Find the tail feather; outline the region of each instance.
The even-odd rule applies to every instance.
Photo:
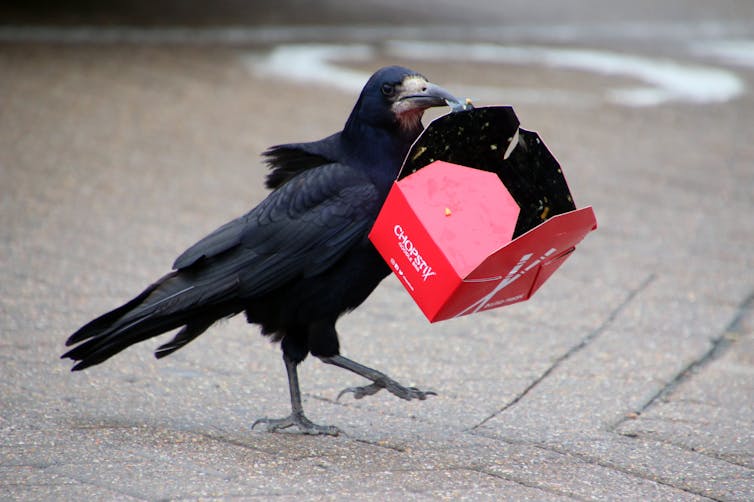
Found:
[[[71,371],[79,371],[102,362],[132,345],[148,339],[180,326],[184,324],[178,319],[162,318],[160,319],[151,319],[147,322],[142,322],[111,333],[105,333],[89,340],[65,353],[62,357],[78,361]]]
[[[66,340],[65,345],[69,346],[99,335],[111,328],[113,324],[130,312],[142,304],[149,295],[153,293],[156,289],[176,274],[176,272],[171,272],[148,287],[140,294],[125,304],[89,322],[74,333]]]
[[[156,357],[163,357],[182,347],[201,334],[217,319],[235,314],[239,311],[232,300],[234,291],[238,286],[238,279],[232,276],[221,281],[197,281],[196,277],[187,277],[178,272],[172,272],[151,285],[136,297],[122,306],[97,318],[81,328],[68,339],[66,346],[84,342],[62,355],[77,362],[71,370],[77,371],[100,363],[132,345],[179,327],[184,326],[172,341],[160,347],[156,353]]]
[[[160,358],[167,356],[190,342],[201,334],[214,323],[214,319],[209,320],[193,322],[186,325],[177,333],[171,341],[160,346],[155,352],[155,357]]]

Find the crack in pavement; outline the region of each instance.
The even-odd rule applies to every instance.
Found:
[[[587,464],[596,466],[622,473],[628,476],[657,484],[693,495],[717,502],[723,501],[693,488],[675,485],[673,481],[651,472],[643,472],[625,467],[608,460],[604,460],[596,456],[570,450],[564,447],[551,444],[533,441],[519,440],[486,433],[479,431],[475,431],[471,434],[502,442],[514,446],[519,446],[523,445],[538,448],[544,451],[568,457],[575,458]],[[628,440],[632,438],[625,438]]]
[[[350,436],[346,433],[343,433],[345,437],[346,437],[358,443],[364,444],[369,446],[388,450],[400,453],[408,453],[407,449],[400,446],[394,445],[389,444],[385,442],[371,440]]]
[[[587,463],[616,471],[630,476],[661,485],[693,495],[718,502],[722,502],[722,500],[692,488],[675,484],[673,480],[664,479],[662,476],[654,474],[630,469],[619,465],[612,462],[603,460],[599,458],[550,446],[540,445],[536,445],[538,446],[563,455],[569,455],[577,458]]]
[[[477,424],[465,430],[465,432],[473,432],[490,420],[503,413],[523,399],[526,395],[540,384],[564,362],[586,347],[612,324],[620,313],[628,306],[639,293],[643,291],[656,279],[657,275],[653,273],[647,276],[637,287],[630,291],[626,297],[607,317],[603,323],[583,338],[579,343],[572,347],[558,358],[538,377],[534,380],[520,393],[498,410],[487,417]]]
[[[700,455],[741,468],[754,471],[749,465],[732,460],[724,454],[708,451],[696,446],[692,446],[649,434],[645,435],[638,433],[631,433],[633,432],[624,433],[616,431],[610,431],[623,437],[630,439],[649,439],[653,441]]]
[[[555,495],[564,496],[576,500],[583,501],[590,500],[581,497],[569,492],[554,489],[544,485],[526,481],[526,480],[512,476],[508,476],[490,471],[482,467],[472,466],[466,466],[462,467],[458,467],[457,470],[465,470],[492,477],[498,479],[512,482],[525,487],[542,491],[550,495]]]
[[[54,466],[45,470],[75,481],[83,485],[87,485],[107,490],[108,491],[121,496],[126,496],[138,500],[147,501],[152,500],[149,496],[137,491],[132,488],[125,488],[89,477],[60,471]]]
[[[711,339],[711,347],[698,358],[689,363],[641,406],[635,413],[640,415],[652,406],[659,400],[667,398],[680,385],[692,377],[702,368],[721,357],[734,342],[741,331],[743,322],[747,315],[754,312],[754,291],[752,291],[740,304],[735,314],[730,322],[717,337]],[[607,428],[611,432],[615,432],[618,427],[631,418],[626,416]]]

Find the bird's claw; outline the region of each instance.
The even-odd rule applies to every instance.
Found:
[[[342,432],[337,427],[333,426],[315,424],[302,414],[292,414],[287,417],[278,419],[265,418],[261,418],[255,421],[251,427],[252,431],[258,425],[262,424],[266,425],[267,432],[276,432],[290,427],[295,426],[304,434],[319,435],[326,435],[337,436]]]
[[[354,399],[359,399],[376,393],[383,388],[400,398],[406,400],[418,399],[419,400],[424,400],[431,395],[437,395],[437,393],[431,390],[427,391],[423,391],[415,387],[404,387],[394,380],[386,379],[384,381],[380,380],[376,381],[369,385],[352,387],[347,388],[340,392],[336,399],[339,400],[344,394],[349,393],[353,394]]]
[[[375,393],[384,388],[374,383],[366,386],[360,386],[350,387],[342,390],[337,396],[336,401],[339,401],[342,396],[347,393],[352,393],[355,400],[356,399],[360,399],[366,396],[375,394]]]

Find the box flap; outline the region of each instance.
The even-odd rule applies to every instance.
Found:
[[[476,108],[444,115],[431,122],[411,147],[399,175],[399,179],[414,173],[436,160],[441,160],[497,174],[521,209],[514,236],[519,236],[553,216],[577,209],[559,164],[544,144],[537,133],[519,128],[519,121],[511,107],[501,106]]]
[[[459,311],[455,315],[464,315],[528,299],[565,260],[576,246],[588,233],[596,228],[596,220],[593,210],[591,206],[574,211],[555,216],[501,248],[485,260],[470,274],[463,279],[465,283],[483,284],[486,290],[483,295]]]

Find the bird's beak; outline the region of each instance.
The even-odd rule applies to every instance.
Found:
[[[408,85],[404,87],[403,92],[397,99],[396,104],[403,109],[426,109],[431,107],[444,106],[450,106],[453,111],[459,111],[467,108],[466,100],[463,101],[453,95],[445,89],[435,84],[426,81],[422,81],[416,85]]]

